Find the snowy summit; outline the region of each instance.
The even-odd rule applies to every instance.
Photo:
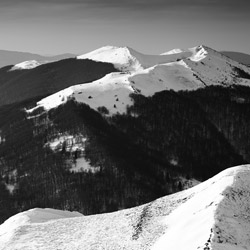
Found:
[[[131,93],[141,94],[145,96],[151,96],[158,92],[166,90],[172,90],[176,91],[185,90],[194,90],[208,86],[214,85],[229,86],[233,84],[237,84],[250,86],[250,77],[245,78],[244,75],[250,75],[250,69],[246,66],[239,63],[205,46],[201,45],[196,47],[185,50],[176,49],[159,55],[145,55],[127,47],[121,47],[107,46],[77,57],[79,60],[84,59],[90,59],[95,61],[112,63],[120,72],[113,73],[109,74],[102,78],[93,82],[76,85],[63,90],[43,99],[37,103],[37,108],[42,107],[47,110],[54,108],[66,102],[71,98],[78,102],[87,104],[92,108],[96,110],[100,107],[104,107],[109,111],[109,115],[120,113],[126,113],[127,107],[134,104],[130,97]]]
[[[143,250],[163,250],[167,249],[176,250],[193,250],[197,249],[210,250],[237,250],[250,249],[250,216],[249,212],[250,196],[250,165],[244,165],[225,170],[214,177],[188,190],[161,198],[141,206],[112,213],[88,216],[82,216],[78,213],[47,209],[32,209],[11,217],[0,226],[0,250],[7,250],[35,249],[39,250],[52,249],[70,250],[74,249],[83,250],[94,250],[98,249],[113,250]]]

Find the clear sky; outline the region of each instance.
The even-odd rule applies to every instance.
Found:
[[[204,44],[218,50],[227,50],[243,52],[250,54],[250,0],[0,0],[0,49],[33,52],[43,54],[55,54],[69,52],[79,54],[91,51],[104,45],[129,46],[143,53],[158,54],[176,48],[186,48]]]

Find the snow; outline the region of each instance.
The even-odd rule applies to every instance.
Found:
[[[117,68],[131,71],[139,69],[141,67],[139,62],[130,52],[129,48],[126,47],[122,48],[124,47],[105,46],[89,53],[83,55],[77,56],[77,59],[89,59],[101,62],[105,62],[114,64]]]
[[[65,103],[69,100],[73,99],[77,102],[86,104],[96,110],[104,106],[110,113],[105,115],[123,114],[127,112],[127,107],[133,105],[133,101],[130,97],[131,93],[141,94],[145,96],[151,96],[158,92],[165,90],[172,90],[176,91],[185,90],[194,90],[208,86],[213,85],[229,86],[233,84],[238,84],[250,86],[250,80],[238,77],[235,68],[238,68],[250,75],[250,69],[243,65],[230,59],[215,51],[203,45],[185,50],[176,49],[172,51],[164,53],[161,55],[145,55],[127,47],[122,47],[106,46],[89,53],[76,57],[79,59],[89,59],[104,62],[109,62],[114,64],[121,72],[110,73],[98,80],[88,83],[72,86],[45,98],[38,102],[36,107],[27,111],[28,115],[38,108],[42,106],[45,110],[49,110]]]
[[[249,214],[250,190],[250,165],[229,169],[224,171],[213,178],[195,187],[193,190],[199,190],[194,197],[178,208],[169,216],[165,220],[167,227],[165,233],[156,243],[152,249],[158,250],[165,249],[166,245],[171,249],[183,249],[187,250],[200,249],[249,249],[250,245],[250,219],[248,218],[243,221],[244,227],[241,226],[241,222],[235,218]],[[226,232],[223,241],[221,234],[219,238],[221,242],[218,245],[218,232]],[[181,234],[181,240],[177,239]],[[184,214],[187,218],[182,218]],[[236,230],[239,234],[235,235]]]
[[[73,164],[72,165],[70,169],[71,172],[76,173],[83,172],[87,172],[96,173],[100,171],[100,167],[95,167],[91,166],[90,162],[85,159],[85,157],[81,157],[77,158],[75,163]]]
[[[42,63],[35,60],[31,60],[29,61],[25,61],[17,64],[12,67],[9,71],[19,70],[28,69],[32,69],[37,67],[41,65]]]
[[[65,145],[65,151],[68,152],[73,152],[77,150],[84,151],[85,148],[84,147],[85,141],[88,139],[84,137],[84,136],[80,134],[76,135],[63,134],[59,134],[58,137],[57,137],[50,141],[45,144],[45,146],[49,146],[53,151],[60,151],[63,149],[63,145]]]
[[[250,214],[250,165],[244,165],[225,170],[214,177],[190,189],[161,198],[141,206],[112,213],[86,216],[53,210],[33,209],[13,216],[0,226],[0,250],[38,249],[51,249],[72,250],[70,249],[87,250],[103,249],[108,250],[147,250],[163,250],[167,249],[182,250],[206,249],[215,250],[235,250],[250,249]]]

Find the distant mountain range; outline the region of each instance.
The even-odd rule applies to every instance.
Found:
[[[250,55],[243,53],[238,52],[226,51],[222,51],[221,53],[229,57],[234,60],[244,64],[246,65],[250,65]]]
[[[145,55],[127,47],[106,46],[86,54],[53,62],[40,63],[33,60],[19,63],[15,66],[6,66],[0,69],[0,222],[17,213],[35,207],[47,207],[59,209],[76,210],[86,215],[114,211],[143,204],[158,198],[190,187],[215,175],[226,168],[250,162],[249,146],[250,142],[249,128],[250,124],[250,68],[204,45],[184,50],[177,49],[158,55]]]
[[[9,65],[13,65],[26,61],[34,60],[41,61],[57,61],[62,59],[75,57],[75,55],[70,53],[53,56],[44,56],[36,54],[25,52],[21,52],[4,50],[0,50],[0,68]]]
[[[34,60],[42,62],[49,62],[56,61],[68,58],[72,58],[76,57],[76,55],[71,53],[67,53],[53,56],[44,56],[37,54],[25,52],[12,51],[4,50],[0,50],[0,68],[6,66],[11,65],[15,65],[22,62]],[[221,51],[221,53],[225,55],[238,62],[248,65],[250,65],[250,55],[244,53],[228,51]],[[168,52],[171,53],[175,52],[180,52],[183,50],[179,49],[175,49],[171,51]]]

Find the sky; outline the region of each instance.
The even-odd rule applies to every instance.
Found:
[[[0,49],[38,53],[45,55],[51,55],[69,52],[77,54],[82,54],[106,45],[123,46],[128,46],[140,52],[148,54],[159,54],[175,48],[188,48],[203,44],[217,50],[225,50],[236,51],[250,54],[250,0],[244,0],[118,0],[0,0],[0,30],[1,34]]]

